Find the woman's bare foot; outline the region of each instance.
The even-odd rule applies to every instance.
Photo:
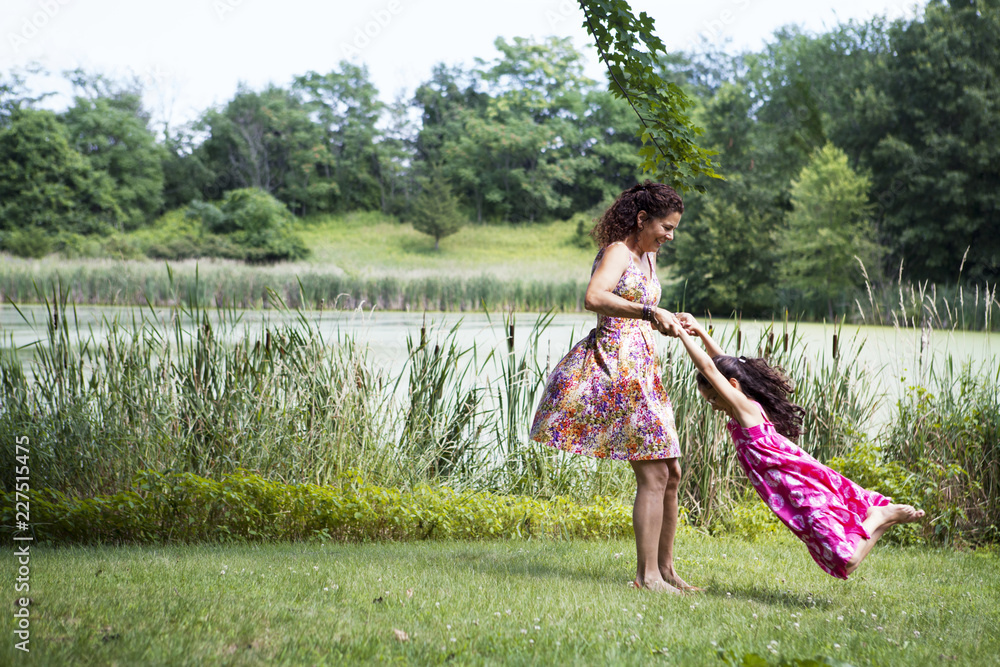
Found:
[[[637,577],[633,583],[633,586],[639,589],[643,589],[658,593],[683,594],[683,591],[667,582],[662,579],[652,579],[648,581],[641,581]]]
[[[675,571],[668,572],[664,572],[661,569],[661,575],[666,583],[682,591],[689,592],[703,592],[704,588],[693,586],[684,581]]]

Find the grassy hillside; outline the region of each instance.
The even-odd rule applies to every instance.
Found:
[[[359,277],[392,276],[402,278],[453,275],[468,277],[486,274],[505,280],[544,280],[548,281],[587,280],[596,250],[573,244],[577,222],[570,221],[525,225],[469,225],[454,235],[440,240],[440,251],[435,251],[433,238],[415,231],[412,226],[375,213],[353,213],[348,215],[317,218],[301,224],[300,235],[312,251],[309,263],[339,268],[349,275]]]

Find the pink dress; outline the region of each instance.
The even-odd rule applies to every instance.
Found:
[[[835,577],[846,579],[848,562],[855,552],[859,541],[872,537],[862,525],[870,507],[889,505],[889,500],[880,494],[864,489],[842,475],[822,464],[775,430],[774,424],[766,419],[763,424],[746,429],[734,419],[726,425],[735,444],[738,461],[759,495],[774,513],[807,547],[811,556],[824,571]]]
[[[530,433],[533,440],[568,452],[602,458],[625,460],[647,460],[676,458],[681,454],[671,403],[662,385],[656,355],[655,334],[649,322],[637,319],[599,316],[597,326],[558,363],[549,376],[544,394],[537,408]],[[662,290],[655,276],[647,276],[631,260],[612,293],[631,301],[656,306]],[[595,269],[604,252],[602,248],[594,262]]]

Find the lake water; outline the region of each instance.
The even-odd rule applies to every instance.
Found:
[[[839,331],[840,354],[853,356],[879,380],[889,406],[905,386],[924,381],[929,361],[950,356],[957,365],[970,361],[976,369],[990,362],[989,372],[995,376],[1000,355],[1000,334],[994,333],[932,330],[922,332],[904,328],[844,325]],[[501,315],[442,313],[415,314],[398,312],[326,311],[302,311],[309,323],[329,341],[344,333],[368,344],[374,361],[391,372],[401,368],[406,358],[406,337],[419,338],[421,324],[426,322],[430,336],[441,335],[458,323],[458,343],[467,347],[474,345],[481,354],[506,349],[506,336]],[[0,304],[0,345],[17,347],[25,362],[30,361],[33,343],[45,340],[46,309],[42,306],[20,306],[23,316],[8,304]],[[553,364],[596,324],[596,316],[589,313],[555,315],[540,337],[539,365]],[[147,309],[82,306],[76,309],[76,323],[71,312],[70,329],[87,338],[92,334],[98,345],[105,340],[108,320],[130,323],[134,317],[155,317],[162,323],[169,323],[169,308]],[[807,353],[818,359],[832,357],[833,338],[839,329],[831,324],[797,324],[795,331]],[[267,310],[240,311],[236,333],[248,330],[255,339],[263,321],[274,324],[296,322],[299,315]],[[781,322],[741,321],[742,343],[740,353],[755,355],[757,343],[770,326],[779,346],[786,328]],[[532,313],[516,314],[515,349],[521,352],[539,315]],[[664,337],[657,342],[660,354],[684,354],[680,341]],[[736,322],[715,319],[716,339],[722,341],[735,330]],[[730,338],[724,349],[735,354],[735,341]]]

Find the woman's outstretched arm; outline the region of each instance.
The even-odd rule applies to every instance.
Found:
[[[584,304],[586,309],[597,314],[613,317],[641,319],[643,315],[643,304],[627,300],[613,292],[631,260],[629,249],[623,244],[615,244],[607,247],[600,262],[592,275],[586,291]],[[674,336],[680,327],[673,313],[657,307],[653,309],[655,320],[654,325],[662,334],[670,330]]]

